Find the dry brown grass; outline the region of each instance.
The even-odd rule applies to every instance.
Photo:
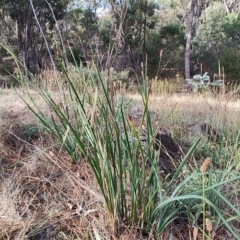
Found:
[[[240,124],[240,99],[235,97],[234,98],[227,95],[209,96],[199,95],[201,94],[178,93],[176,94],[163,94],[159,95],[153,94],[150,96],[149,105],[153,118],[153,124],[157,130],[158,129],[163,127],[181,142],[181,140],[185,141],[190,141],[197,136],[194,126],[197,124],[207,123],[220,130],[224,130],[226,139],[234,132],[238,131]],[[127,98],[133,100],[132,109],[136,114],[142,107],[142,102],[141,97],[137,94],[126,94]]]
[[[103,206],[103,200],[98,192],[92,172],[89,167],[83,160],[76,164],[71,164],[69,157],[65,155],[62,151],[55,148],[39,148],[37,141],[30,146],[26,143],[25,149],[29,149],[28,154],[17,154],[14,159],[11,155],[10,162],[1,162],[1,191],[0,229],[2,239],[40,239],[49,239],[52,237],[59,239],[65,239],[64,235],[68,236],[68,239],[84,239],[91,235],[93,227],[101,235],[103,230],[105,236],[109,233],[105,230],[112,224],[106,222],[106,213]],[[5,156],[6,161],[7,160],[9,156]]]
[[[56,239],[85,239],[97,234],[106,236],[111,234],[112,221],[107,222],[106,212],[103,205],[103,200],[100,195],[91,170],[84,160],[80,160],[78,164],[72,164],[68,156],[61,150],[61,146],[56,147],[51,141],[51,136],[43,135],[40,134],[29,142],[24,135],[23,129],[19,123],[30,124],[37,124],[34,117],[19,98],[16,93],[10,90],[1,90],[1,107],[2,111],[1,115],[0,144],[0,162],[1,166],[0,179],[0,239],[50,239],[54,237]],[[39,100],[39,104],[44,107],[43,103]]]
[[[95,181],[93,173],[88,164],[81,158],[78,163],[73,164],[61,147],[55,145],[53,137],[46,133],[39,132],[30,142],[24,135],[19,123],[28,124],[37,124],[36,119],[13,90],[0,90],[0,172],[0,239],[87,239],[155,239],[150,236],[146,237],[140,236],[137,229],[130,229],[122,223],[116,224],[106,211],[102,197]],[[236,99],[231,99],[221,96],[217,99],[195,95],[172,94],[160,96],[152,95],[150,99],[150,107],[155,115],[156,127],[162,126],[169,130],[174,129],[175,133],[181,134],[188,123],[210,121],[218,125],[226,124],[240,126],[239,116],[240,112],[240,102]],[[191,226],[188,230],[177,224],[168,228],[158,239],[188,239],[193,232]],[[133,99],[134,103],[132,109],[134,115],[142,108],[140,95],[125,94],[128,99]],[[35,95],[39,105],[48,115],[51,110]],[[25,91],[20,89],[21,94],[27,98]],[[181,120],[179,116],[183,116]]]
[[[207,120],[212,117],[216,117],[219,121],[227,116],[231,120],[236,121],[240,113],[240,99],[228,97],[227,95],[219,95],[215,97],[211,95],[209,96],[199,95],[201,94],[178,93],[180,94],[163,94],[159,95],[153,94],[151,96],[149,105],[152,110],[161,113],[161,111],[172,111],[176,110],[190,116],[192,120],[194,117],[196,121],[202,121]],[[141,101],[141,96],[138,94],[127,94],[126,96],[134,101],[138,102],[138,106],[136,103],[136,107],[140,107]]]

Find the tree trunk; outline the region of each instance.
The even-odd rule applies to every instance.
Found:
[[[21,59],[23,61],[24,58],[23,53],[24,52],[23,49],[23,39],[21,31],[19,25],[19,21],[16,21],[16,28],[18,43],[18,48]]]
[[[194,11],[194,31],[192,35],[192,37],[195,37],[196,36],[199,25],[199,19],[201,14],[202,4],[203,4],[202,2],[198,0],[196,3]]]
[[[191,3],[191,7],[189,13],[188,20],[187,31],[186,38],[187,36],[185,51],[185,79],[190,79],[190,55],[191,47],[192,31],[193,19],[195,6],[197,2],[197,0],[192,0]]]
[[[24,67],[25,65],[26,76],[30,75],[29,74],[30,69],[30,65],[29,48],[29,37],[30,33],[29,35],[30,29],[29,30],[30,24],[29,17],[29,12],[26,17],[26,20],[24,32]]]
[[[226,11],[226,12],[228,16],[231,12],[226,1],[227,0],[222,1],[224,2],[224,4]]]

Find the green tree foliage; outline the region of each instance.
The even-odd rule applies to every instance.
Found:
[[[44,24],[48,23],[48,27],[49,29],[53,29],[55,22],[54,17],[55,16],[56,20],[63,19],[68,1],[69,0],[60,0],[56,1],[52,0],[45,1],[39,0],[32,0],[36,16],[38,17],[38,21],[42,24]],[[8,0],[6,1],[5,2],[6,6],[6,10],[10,11],[9,12],[10,17],[17,22],[20,28],[24,28],[27,20],[26,17],[30,16],[28,20],[33,20],[32,25],[35,21],[33,15],[33,13],[30,2],[29,0]],[[54,13],[54,16],[53,16],[52,12],[49,6],[50,3],[52,9]]]
[[[226,16],[225,13],[224,6],[220,3],[219,3],[212,5],[206,9],[205,13],[200,19],[201,23],[198,30],[196,35],[192,42],[193,44],[194,55],[196,56],[198,61],[202,62],[204,61],[207,65],[208,63],[203,60],[209,61],[209,63],[212,62],[215,57],[216,59],[216,54],[219,50],[221,46],[221,41],[222,43],[223,39],[222,25]]]
[[[69,33],[67,37],[71,42],[73,46],[67,50],[67,57],[69,61],[75,65],[75,64],[79,65],[81,61],[81,63],[85,65],[87,60],[89,51],[94,50],[96,45],[94,37],[98,36],[98,31],[99,27],[98,24],[98,20],[93,8],[89,4],[87,7],[79,8],[75,8],[68,12],[66,16],[66,21],[69,29],[68,32]],[[81,40],[82,44],[79,43],[79,37]]]
[[[224,48],[218,53],[218,59],[221,64],[224,68],[224,73],[226,76],[226,80],[229,81],[235,82],[236,80],[239,84],[240,66],[240,50],[235,50],[232,48],[226,48],[228,47]],[[218,66],[217,61],[213,61],[215,62],[211,65],[211,69],[215,71],[216,72],[218,72]]]
[[[110,23],[108,30],[106,27],[102,32],[101,30],[101,35],[104,35],[106,43],[111,41],[111,39],[114,39],[115,53],[123,53],[125,56],[125,61],[124,65],[126,66],[126,61],[127,56],[130,56],[130,60],[132,64],[132,66],[136,71],[140,66],[141,61],[142,62],[144,57],[146,53],[146,47],[149,31],[155,27],[156,19],[154,15],[155,13],[156,6],[155,2],[151,1],[143,0],[132,0],[127,3],[126,1],[120,1],[110,0],[111,10],[114,16],[116,24],[113,27]],[[108,39],[106,37],[107,29],[110,34],[112,38]]]
[[[222,4],[223,3],[226,10],[227,15],[228,14],[233,13],[239,14],[240,10],[240,4],[239,0],[221,0]]]
[[[184,28],[180,25],[176,23],[170,23],[160,28],[159,32],[155,33],[152,33],[147,44],[147,50],[149,62],[153,65],[157,65],[160,60],[160,51],[162,51],[161,62],[161,69],[166,68],[178,68],[183,69],[184,65],[183,58],[184,51],[185,37]],[[157,69],[156,71],[155,75],[157,73]]]
[[[98,22],[99,26],[99,36],[100,36],[102,41],[103,41],[105,47],[109,47],[110,42],[111,42],[115,32],[114,30],[116,25],[116,20],[114,17],[113,13],[109,10],[102,14],[104,15],[99,16]]]
[[[240,26],[240,19],[238,15],[234,13],[231,13],[226,17],[224,22],[222,26],[223,31],[224,35],[224,39],[227,46],[227,47],[231,47],[238,50],[240,49],[240,30],[239,32]]]
[[[154,12],[156,8],[156,3],[145,0],[133,0],[131,1],[130,2],[129,7],[127,11],[127,17],[126,15],[127,20],[128,30],[127,29],[128,35],[127,33],[128,44],[135,46],[140,50],[141,49],[145,53],[146,43],[147,30],[153,29],[155,26],[156,20],[154,17]]]
[[[29,71],[33,71],[33,68],[38,65],[40,69],[42,66],[42,61],[41,54],[43,47],[45,43],[43,39],[42,33],[46,36],[48,30],[52,31],[57,20],[62,20],[65,15],[67,5],[70,0],[57,0],[59,1],[51,0],[46,1],[38,0],[2,0],[1,3],[3,7],[4,11],[8,13],[11,19],[16,23],[17,29],[18,48],[24,64],[26,69]]]
[[[79,23],[82,16],[83,10],[79,8],[74,8],[67,12],[66,15],[66,21],[68,28],[68,36],[70,39],[74,38],[78,38],[77,37],[83,30],[80,25]]]
[[[224,68],[228,78],[231,79],[235,79],[239,76],[240,72],[239,63],[240,37],[239,29],[240,27],[240,20],[236,13],[226,14],[224,6],[220,3],[215,3],[206,10],[204,16],[201,17],[201,23],[198,31],[196,36],[193,40],[193,49],[192,53],[194,61],[199,64],[202,63],[206,66],[205,70],[209,72],[218,72],[218,60],[221,64]]]
[[[97,33],[98,29],[97,19],[94,12],[93,12],[90,8],[90,7],[83,11],[83,15],[80,19],[80,22],[81,26],[85,29],[86,37],[87,42],[89,38],[93,36],[93,35]]]
[[[98,29],[98,23],[97,18],[90,5],[86,9],[82,8],[84,9],[79,8],[73,9],[67,13],[66,20],[70,26],[72,34],[71,37],[76,38],[80,35],[83,39],[81,40],[86,40],[88,43],[89,38],[93,37],[93,35],[97,33]]]

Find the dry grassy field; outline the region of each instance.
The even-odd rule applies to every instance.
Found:
[[[18,93],[29,102],[28,92],[23,89],[17,89],[18,94],[12,89],[0,89],[0,235],[0,239],[29,239],[33,240],[56,239],[162,239],[168,240],[173,239],[203,239],[202,233],[196,227],[196,222],[174,221],[160,235],[156,235],[152,232],[145,236],[141,233],[137,227],[132,227],[123,221],[118,221],[108,212],[102,195],[92,169],[87,161],[80,158],[78,162],[73,163],[64,148],[49,131],[45,131],[43,125],[29,109],[19,96]],[[216,170],[224,170],[239,172],[240,166],[240,99],[226,95],[211,96],[202,94],[178,93],[169,94],[165,93],[156,95],[154,93],[150,95],[149,106],[155,130],[163,128],[170,134],[181,150],[180,159],[184,156],[199,135],[202,139],[191,157],[194,161],[183,171],[195,171],[208,156],[212,159],[212,168]],[[143,107],[142,100],[140,95],[124,91],[121,96],[128,104],[128,113],[134,121],[136,126],[140,125],[140,120],[143,113]],[[239,180],[227,185],[226,196],[238,211],[238,215],[231,226],[240,237],[240,220],[239,216],[240,206],[240,191]],[[213,228],[207,239],[236,239],[226,229],[216,216],[211,218]],[[221,143],[205,142],[204,133],[200,133],[196,130],[195,125],[207,123],[216,129],[221,136]],[[54,115],[51,108],[43,101],[35,91],[31,90],[31,95],[44,113],[49,116]],[[58,104],[58,92],[51,92],[52,96]],[[222,209],[226,216],[232,215]],[[183,179],[185,174],[181,172]]]

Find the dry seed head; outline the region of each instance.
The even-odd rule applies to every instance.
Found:
[[[146,125],[144,124],[142,124],[142,130],[146,131]]]
[[[128,115],[129,121],[132,122],[133,120],[132,116],[130,115]]]
[[[151,93],[152,89],[152,82],[150,82],[148,90],[148,95]]]
[[[160,53],[160,59],[162,57],[163,51],[161,48]]]
[[[200,168],[200,171],[203,172],[205,172],[208,168],[211,162],[211,158],[209,156],[208,159],[207,157]]]
[[[197,240],[198,230],[199,229],[195,226],[194,225],[193,234],[193,239],[196,240]]]
[[[213,230],[213,226],[211,220],[208,218],[205,219],[206,227],[207,231],[211,232]]]

